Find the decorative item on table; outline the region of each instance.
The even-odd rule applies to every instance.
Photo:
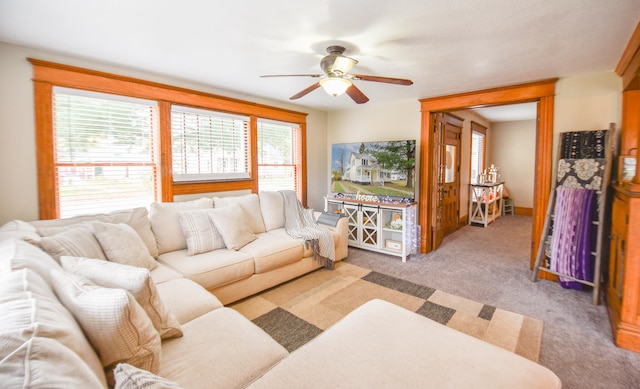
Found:
[[[395,212],[397,213],[394,213],[392,218],[386,226],[387,228],[395,230],[402,230],[403,228],[403,222],[401,214],[399,212]]]
[[[393,250],[402,250],[402,242],[400,241],[390,239],[386,239],[388,240],[385,240],[385,248]]]
[[[482,174],[480,174],[478,178],[478,182],[480,185],[489,184],[494,184],[500,181],[501,176],[499,168],[491,164],[489,168],[484,170]]]
[[[623,155],[619,156],[618,172],[618,183],[630,182],[634,177],[636,173],[636,148],[630,149],[628,155]]]

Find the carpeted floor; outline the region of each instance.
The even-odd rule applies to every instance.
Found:
[[[553,370],[562,381],[564,389],[583,388],[627,389],[640,387],[640,354],[618,348],[614,344],[606,304],[592,305],[590,291],[563,290],[558,283],[542,280],[534,283],[530,281],[531,217],[508,215],[498,219],[486,228],[469,226],[464,226],[444,240],[443,245],[436,251],[428,254],[411,256],[404,264],[396,257],[350,248],[348,257],[345,262],[398,278],[425,285],[469,299],[543,320],[544,328],[539,363]]]
[[[536,361],[539,356],[543,325],[540,320],[453,295],[445,292],[339,261],[334,271],[319,270],[237,303],[230,306],[253,321],[290,351],[295,350],[335,323],[348,313],[367,301],[376,298],[383,299],[425,316],[440,323]]]

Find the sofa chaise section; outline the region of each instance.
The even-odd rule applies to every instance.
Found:
[[[290,387],[295,388],[473,388],[529,388],[561,388],[561,383],[557,376],[548,369],[523,357],[440,324],[423,316],[382,300],[372,300],[357,308],[336,324],[294,352],[249,386],[253,389]]]

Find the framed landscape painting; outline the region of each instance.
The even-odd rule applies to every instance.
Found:
[[[396,141],[365,142],[332,144],[331,177],[331,192],[344,194],[355,193],[380,196],[386,196],[411,199],[415,199],[415,165],[416,157],[415,152],[416,140],[400,140]]]

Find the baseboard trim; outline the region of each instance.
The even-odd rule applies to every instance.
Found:
[[[516,215],[527,216],[532,216],[533,212],[533,208],[525,207],[514,207],[515,213]]]

